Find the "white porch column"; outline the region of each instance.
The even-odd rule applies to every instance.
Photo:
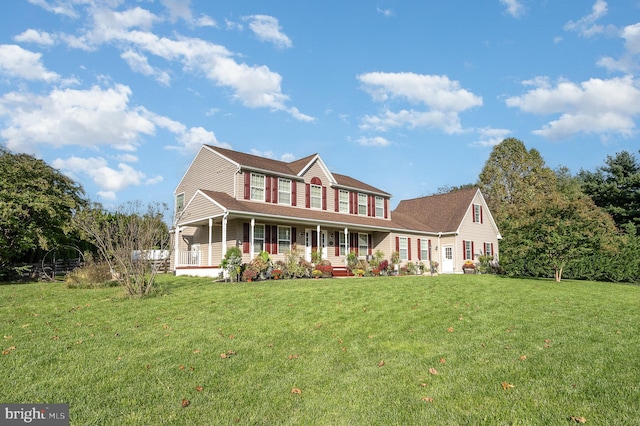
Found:
[[[174,233],[174,269],[176,269],[179,264],[179,249],[180,231],[180,227],[176,226]]]
[[[254,256],[254,234],[255,224],[255,220],[256,219],[252,218],[250,224],[250,259],[253,260]]]
[[[346,226],[344,229],[344,233],[345,239],[344,237],[345,243],[345,264],[346,262],[346,256],[348,256],[349,252],[349,242],[348,233],[348,229]]]
[[[223,258],[226,254],[227,250],[227,219],[228,213],[225,213],[222,220],[222,254]]]
[[[212,266],[212,239],[213,219],[209,217],[208,226],[209,224],[208,235],[208,262],[207,266]]]

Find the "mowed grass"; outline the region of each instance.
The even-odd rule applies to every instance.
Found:
[[[484,275],[460,275],[432,277],[394,277],[274,281],[236,284],[214,283],[209,279],[160,276],[161,294],[144,300],[126,299],[119,288],[72,290],[61,284],[0,285],[0,322],[2,341],[0,403],[70,403],[71,424],[121,425],[304,424],[314,425],[399,424],[444,425],[490,424],[563,425],[585,418],[588,424],[640,424],[640,287],[589,282],[513,279]]]

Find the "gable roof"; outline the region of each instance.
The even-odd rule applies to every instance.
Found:
[[[479,189],[475,188],[470,188],[456,191],[445,194],[440,194],[400,201],[397,207],[392,213],[393,220],[403,220],[404,217],[412,218],[421,223],[424,229],[431,232],[441,232],[448,233],[457,231],[468,209]]]
[[[210,145],[205,145],[210,149],[222,156],[242,167],[256,170],[260,170],[276,174],[301,177],[302,173],[307,170],[314,161],[319,161],[322,167],[326,169],[324,163],[318,154],[312,154],[306,157],[290,162],[285,162],[245,153]],[[391,194],[353,178],[348,176],[329,172],[330,171],[326,170],[331,181],[341,186],[369,192],[375,192],[385,196],[391,196]]]

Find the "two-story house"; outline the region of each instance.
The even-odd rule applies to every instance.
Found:
[[[175,190],[174,254],[172,258],[172,267],[178,275],[219,276],[220,264],[228,248],[234,246],[241,247],[245,263],[263,251],[269,252],[272,260],[284,259],[284,254],[294,246],[302,249],[307,260],[311,260],[311,252],[318,251],[336,267],[344,266],[347,254],[353,251],[364,257],[381,250],[389,260],[393,251],[400,252],[401,263],[437,260],[440,272],[458,272],[466,259],[476,259],[481,254],[490,254],[497,258],[500,235],[482,195],[477,189],[459,191],[447,194],[401,201],[395,211],[391,212],[389,193],[348,176],[331,172],[317,153],[289,163],[208,145],[203,145]]]

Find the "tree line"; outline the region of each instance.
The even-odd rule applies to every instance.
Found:
[[[500,244],[500,265],[503,273],[514,276],[553,277],[557,282],[564,278],[620,282],[640,282],[640,180],[640,164],[634,155],[625,151],[607,157],[602,166],[593,171],[581,170],[574,176],[565,166],[553,170],[547,167],[540,153],[534,149],[527,149],[521,140],[509,138],[494,147],[479,177],[477,185],[483,193],[503,238]]]
[[[15,154],[0,146],[0,281],[16,281],[22,278],[31,265],[41,260],[51,250],[59,250],[59,256],[77,256],[84,253],[85,263],[84,270],[75,273],[74,278],[81,281],[96,281],[96,285],[111,280],[119,282],[130,296],[146,296],[152,291],[157,270],[155,260],[146,255],[151,249],[165,250],[169,248],[169,231],[163,217],[167,209],[163,204],[151,204],[145,207],[139,202],[131,202],[109,211],[100,204],[87,200],[82,186],[44,162],[28,154]]]

